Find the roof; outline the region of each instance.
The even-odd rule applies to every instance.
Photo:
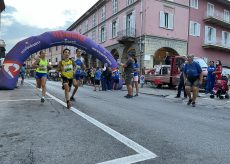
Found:
[[[5,5],[4,0],[0,0],[0,13],[5,9]]]
[[[88,10],[77,20],[71,25],[67,28],[67,31],[70,31],[76,28],[77,25],[81,23],[81,22],[85,20],[85,18],[89,16],[94,12],[99,9],[106,0],[99,0]]]

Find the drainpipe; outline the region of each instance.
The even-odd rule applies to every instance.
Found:
[[[142,61],[143,63],[142,59],[143,51],[144,53],[142,42],[143,28],[143,1],[145,0],[141,0],[141,5],[140,18],[141,24],[140,22],[141,26],[140,35],[139,42],[140,56],[140,71],[142,75]]]

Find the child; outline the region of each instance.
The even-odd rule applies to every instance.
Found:
[[[145,82],[145,77],[146,76],[142,75],[141,74],[140,79],[141,88],[143,88],[143,86]]]
[[[113,90],[117,90],[119,82],[119,70],[117,67],[117,71],[116,69],[113,73]]]

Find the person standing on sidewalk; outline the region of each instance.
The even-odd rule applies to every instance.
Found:
[[[195,107],[195,104],[198,92],[199,85],[203,84],[202,83],[203,77],[202,70],[199,64],[193,61],[194,56],[192,55],[188,55],[188,56],[187,62],[184,67],[184,71],[185,89],[187,94],[189,98],[187,105],[190,105],[192,102],[192,106]],[[192,92],[192,97],[191,94],[191,90]]]
[[[47,77],[48,67],[52,67],[48,65],[48,62],[46,58],[46,54],[45,51],[40,51],[39,54],[39,59],[36,60],[32,65],[32,66],[36,68],[36,76],[35,74],[36,81],[36,85],[38,89],[42,88],[42,93],[41,102],[43,103],[45,102],[46,88],[46,83]]]
[[[67,105],[67,108],[70,109],[71,107],[71,103],[69,94],[71,87],[73,83],[74,69],[76,66],[75,62],[73,60],[69,59],[70,51],[70,50],[66,48],[66,49],[63,50],[63,59],[59,62],[58,69],[57,69],[61,74],[62,81],[64,89],[65,97]],[[74,85],[75,89],[77,88],[77,84],[75,82]]]
[[[138,65],[136,57],[134,57],[134,66],[133,64],[134,70],[134,74],[132,86],[133,89],[135,84],[136,94],[133,96],[138,96],[139,90],[139,82],[138,84],[139,78],[139,72],[138,74],[139,65]]]
[[[182,89],[183,89],[184,93],[184,98],[187,98],[187,95],[185,90],[184,75],[183,75],[185,63],[183,63],[180,67],[180,72],[181,72],[180,76],[180,80],[177,91],[177,94],[175,98],[180,98]]]
[[[206,83],[206,87],[205,94],[211,93],[213,89],[215,81],[215,74],[212,73],[216,70],[216,67],[214,65],[214,61],[210,61],[209,64],[209,65],[207,69],[208,75],[207,73]]]
[[[125,96],[123,96],[127,98],[131,98],[133,97],[133,93],[132,82],[134,69],[133,66],[134,61],[133,63],[133,56],[131,52],[128,52],[128,59],[126,63],[125,64],[121,63],[118,64],[121,65],[123,68],[124,66],[125,77],[125,81],[128,92],[129,93]]]
[[[76,49],[76,55],[77,59],[75,61],[76,70],[74,76],[73,83],[75,87],[70,98],[71,101],[75,101],[75,98],[74,97],[77,91],[79,86],[80,86],[81,75],[84,68],[83,58],[82,60],[81,55],[81,51],[80,49]],[[83,84],[82,85],[83,87]]]

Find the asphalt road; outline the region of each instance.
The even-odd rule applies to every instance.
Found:
[[[140,94],[140,96],[129,99],[122,97],[127,93],[124,91],[102,91],[94,92],[92,87],[88,86],[80,87],[72,111],[68,110],[61,104],[64,99],[64,93],[59,82],[47,82],[47,91],[54,96],[49,97],[44,104],[41,104],[39,98],[40,92],[28,84],[13,91],[0,91],[0,163],[5,164],[33,163],[34,164],[52,164],[56,163],[65,164],[89,164],[105,162],[112,163],[131,163],[156,164],[228,164],[230,160],[230,143],[229,139],[230,133],[230,111],[226,109],[198,106],[194,108],[185,104],[185,102],[148,95]]]

